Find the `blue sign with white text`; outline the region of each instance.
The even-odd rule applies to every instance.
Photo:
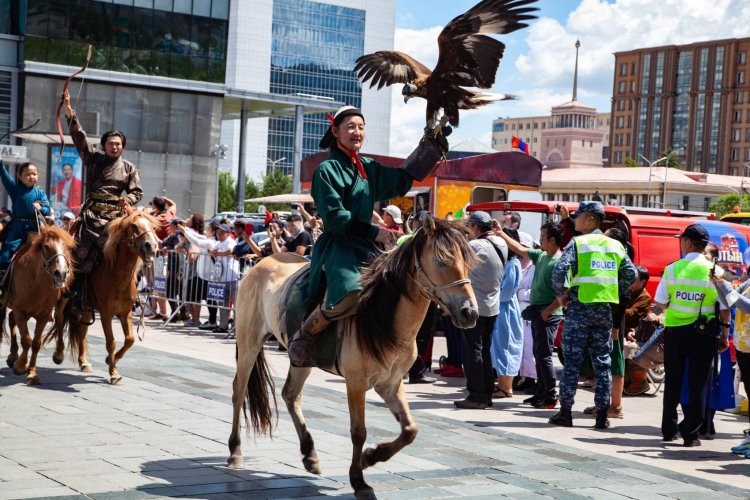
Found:
[[[207,299],[217,301],[224,302],[226,294],[226,287],[224,283],[209,283],[207,291]]]

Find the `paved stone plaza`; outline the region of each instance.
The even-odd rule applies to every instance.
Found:
[[[103,361],[105,353],[99,326],[94,327],[90,341],[94,374],[79,374],[69,358],[59,367],[52,363],[49,349],[39,355],[41,386],[26,386],[4,363],[9,348],[5,340],[0,351],[4,365],[0,372],[0,498],[151,498],[155,497],[246,498],[352,497],[347,475],[351,452],[346,401],[341,380],[316,370],[304,392],[303,408],[317,446],[323,472],[321,476],[310,475],[302,468],[296,435],[282,403],[275,439],[244,437],[245,471],[226,468],[230,427],[234,343],[214,334],[176,328],[161,329],[151,324],[144,342],[138,342],[118,367],[125,378],[120,386],[110,386]],[[723,413],[717,418],[718,437],[701,448],[685,449],[679,443],[660,443],[657,416],[661,397],[625,399],[626,419],[613,421],[613,428],[601,433],[590,428],[594,421],[579,414],[592,398],[591,392],[580,390],[574,429],[553,428],[545,423],[551,412],[523,407],[520,396],[495,402],[494,408],[481,411],[456,411],[451,402],[462,397],[462,379],[444,379],[434,385],[406,386],[420,431],[416,441],[391,460],[367,470],[365,476],[380,498],[610,498],[750,498],[750,461],[727,453],[747,424],[747,418]],[[368,444],[396,436],[397,424],[374,394],[367,399]],[[288,360],[270,343],[266,349],[280,390]]]

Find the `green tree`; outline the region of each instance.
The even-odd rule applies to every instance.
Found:
[[[641,165],[638,161],[633,158],[629,156],[626,156],[624,162],[626,167],[640,167]]]
[[[236,209],[236,182],[230,172],[226,171],[219,172],[218,187],[218,212],[228,211],[232,211]]]
[[[260,197],[262,194],[262,185],[251,179],[247,179],[245,186],[245,199],[250,199]],[[258,203],[245,203],[244,210],[246,212],[257,212]]]
[[[735,207],[740,207],[739,196],[735,192],[718,198],[709,205],[708,210],[715,213],[717,218],[728,213],[732,213]],[[743,195],[742,206],[745,211],[750,205],[750,195]]]
[[[269,196],[292,193],[292,182],[291,177],[283,173],[282,169],[274,169],[267,175],[263,177],[263,184],[261,190],[263,196]],[[283,204],[273,203],[265,205],[269,211],[284,210],[290,210],[290,204]]]
[[[681,164],[679,156],[672,151],[671,147],[661,152],[659,158],[665,157],[669,158],[666,161],[666,166],[674,168],[681,168]],[[661,166],[664,166],[663,162]]]

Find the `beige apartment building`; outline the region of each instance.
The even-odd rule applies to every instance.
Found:
[[[616,53],[612,106],[610,161],[612,167],[624,167],[626,157],[637,159],[642,165],[648,165],[643,158],[655,163],[667,148],[676,151],[685,170],[705,173],[740,176],[750,174],[750,115],[750,64],[747,57],[750,52],[750,38],[707,41],[679,46],[671,45]]]

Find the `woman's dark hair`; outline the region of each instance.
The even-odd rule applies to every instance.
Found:
[[[203,234],[205,229],[205,221],[203,215],[199,213],[192,213],[187,222],[187,226],[195,231],[200,234]]]
[[[507,227],[502,227],[502,231],[506,234],[512,239],[520,244],[520,236],[518,230],[513,228]],[[509,247],[508,252],[508,261],[512,258],[518,258],[518,255],[512,252]]]
[[[635,265],[638,276],[638,279],[644,281],[648,281],[650,277],[650,273],[649,273],[648,269],[643,266],[639,265]]]
[[[122,147],[125,148],[126,146],[126,137],[121,131],[117,130],[111,130],[104,133],[101,138],[100,143],[103,147],[107,141],[111,137],[119,137],[122,142]]]
[[[31,166],[35,166],[36,168],[36,165],[31,162],[26,162],[17,167],[15,177],[16,181],[19,182],[21,181],[21,177],[26,169],[30,167]]]
[[[710,255],[712,259],[718,259],[718,247],[714,244],[710,242],[709,241],[704,249],[704,252],[708,252]]]
[[[166,208],[166,199],[162,196],[157,196],[159,195],[152,197],[152,206],[156,208],[160,212],[165,210]]]
[[[621,243],[626,250],[628,257],[632,260],[634,256],[634,249],[628,240],[626,232],[618,228],[610,228],[605,233],[608,237],[612,238]]]

